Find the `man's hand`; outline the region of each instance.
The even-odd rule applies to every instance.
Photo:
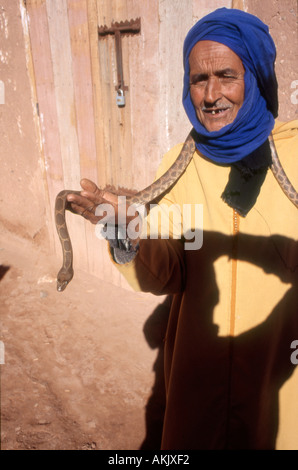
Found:
[[[125,220],[127,225],[133,219],[138,216],[137,211],[134,215],[127,216],[127,212],[128,204],[118,204],[118,196],[110,191],[99,189],[95,183],[87,179],[82,179],[80,183],[82,188],[81,194],[69,194],[67,197],[68,202],[70,203],[72,212],[81,215],[93,224],[96,224],[107,215],[105,214],[99,216],[95,214],[97,206],[101,204],[111,204],[113,207],[115,216],[114,221],[115,225],[117,225],[119,216],[121,216],[121,221]]]
[[[81,215],[92,223],[95,224],[100,221],[102,217],[95,216],[95,212],[96,208],[99,204],[108,203],[112,204],[115,210],[117,208],[118,196],[110,192],[104,190],[100,190],[95,183],[87,179],[82,179],[80,183],[82,188],[80,195],[76,194],[69,194],[67,197],[68,202],[70,203],[72,212]]]

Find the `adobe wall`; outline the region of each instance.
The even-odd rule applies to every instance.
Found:
[[[271,34],[275,42],[277,50],[276,71],[279,87],[279,120],[285,120],[298,119],[298,93],[294,91],[298,89],[298,26],[297,22],[298,18],[298,3],[294,0],[244,0],[245,10],[257,16],[268,25]]]

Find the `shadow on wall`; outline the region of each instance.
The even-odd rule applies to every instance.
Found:
[[[143,329],[145,337],[151,349],[158,349],[157,358],[153,366],[153,370],[155,373],[155,381],[153,386],[151,395],[146,406],[146,436],[139,450],[156,450],[160,449],[161,443],[165,405],[165,393],[164,370],[164,341],[170,312],[171,302],[171,296],[168,296],[163,303],[157,306],[146,322]]]
[[[166,376],[171,375],[171,383],[176,385],[169,392],[165,422],[169,421],[166,432],[168,440],[165,445],[174,446],[164,448],[197,449],[219,448],[230,449],[274,449],[279,423],[279,390],[292,374],[296,366],[290,360],[291,351],[290,346],[293,339],[298,339],[298,317],[297,313],[298,297],[298,241],[281,236],[257,237],[243,234],[233,237],[214,232],[204,232],[204,243],[201,250],[184,252],[185,287],[182,293],[173,296],[171,309],[169,299],[157,307],[146,323],[144,329],[144,334],[151,348],[158,348],[157,360],[154,365],[155,381],[146,409],[147,434],[141,449],[160,449],[162,430],[165,408],[165,384],[163,371],[164,349],[166,353]],[[213,322],[213,312],[220,299],[220,293],[217,285],[213,264],[219,256],[226,256],[230,259],[244,260],[262,269],[264,273],[277,276],[283,283],[289,284],[289,288],[263,322],[237,336],[218,337],[218,327]],[[180,240],[144,240],[146,254],[152,259],[159,253],[158,259],[162,260],[162,253],[169,252],[169,244],[175,246]],[[247,285],[247,295],[253,295],[252,286]],[[175,426],[171,426],[171,413],[175,413]],[[142,288],[146,291],[146,281],[139,278]],[[171,364],[175,351],[175,369]],[[182,301],[184,309],[181,314],[180,307]],[[164,343],[165,331],[168,339]],[[204,411],[214,409],[214,413]],[[176,273],[172,266],[170,272]],[[176,251],[182,250],[176,245]],[[163,244],[168,247],[163,251]]]

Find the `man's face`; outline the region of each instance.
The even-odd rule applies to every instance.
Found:
[[[190,95],[198,118],[201,123],[209,132],[216,131],[233,122],[237,114],[243,103],[245,90],[244,75],[245,71],[241,60],[231,49],[224,45],[216,42],[206,40],[198,42],[193,48],[190,54],[189,60],[190,72]]]

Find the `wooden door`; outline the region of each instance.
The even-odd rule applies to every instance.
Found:
[[[223,0],[96,0],[26,0],[26,8],[34,73],[34,81],[39,119],[41,153],[46,175],[51,218],[48,229],[53,235],[53,248],[60,257],[61,249],[55,231],[53,214],[56,194],[62,189],[80,189],[80,178],[85,177],[94,181],[101,187],[108,185],[138,190],[151,183],[162,156],[171,146],[184,140],[190,128],[182,106],[182,49],[184,37],[191,26],[198,18],[220,6],[230,6],[231,2]],[[73,242],[75,269],[80,268],[118,285],[127,286],[109,260],[105,241],[99,241],[95,235],[94,226],[70,213],[68,224]],[[122,37],[122,50],[124,81],[129,90],[125,92],[126,104],[122,109],[116,103],[117,75],[115,41],[111,35],[98,39],[98,26],[129,20],[141,18],[141,30],[139,34]]]

